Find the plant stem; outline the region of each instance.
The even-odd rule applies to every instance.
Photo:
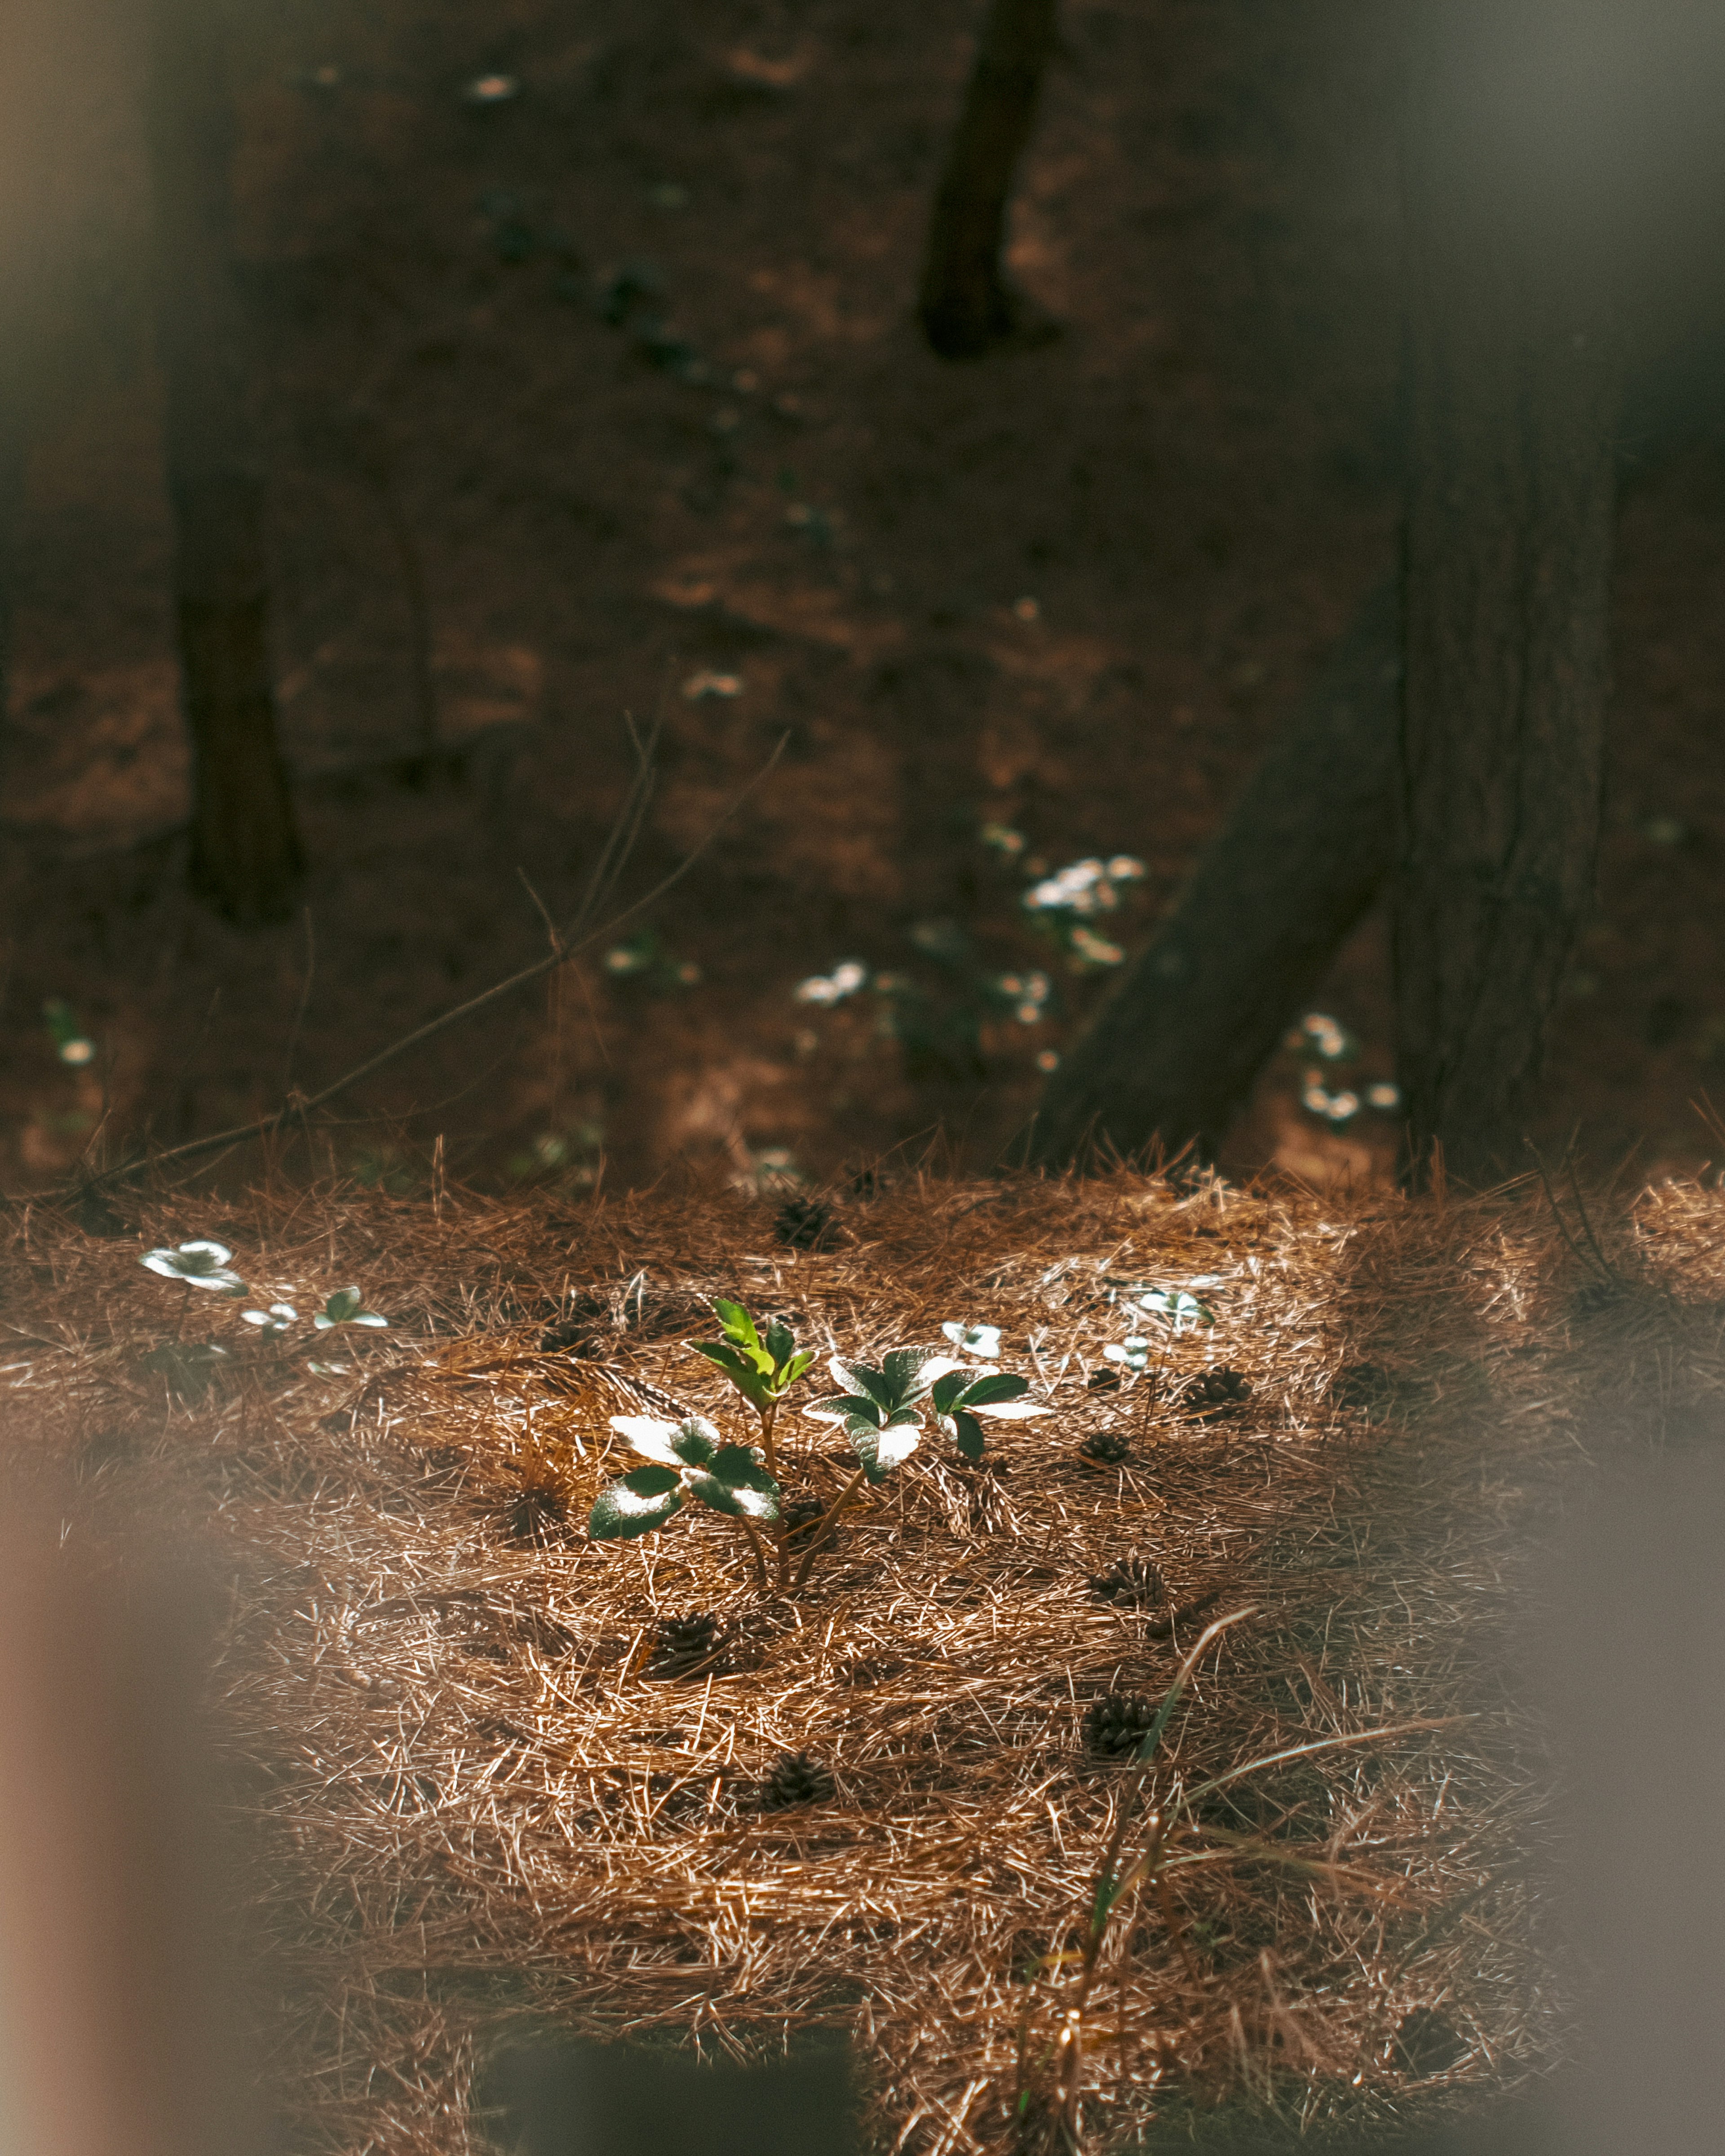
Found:
[[[757,1584],[763,1594],[768,1589],[768,1579],[764,1546],[754,1525],[745,1515],[739,1513],[736,1516],[752,1546],[757,1571]]]
[[[806,1580],[814,1557],[834,1532],[841,1512],[865,1476],[866,1470],[860,1467],[835,1502],[804,1553],[801,1565],[790,1589],[792,1594],[798,1593]]]
[[[778,1474],[775,1441],[775,1429],[778,1403],[773,1399],[758,1409],[761,1424],[762,1445],[767,1473],[776,1481]]]

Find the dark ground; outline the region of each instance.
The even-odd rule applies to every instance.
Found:
[[[624,712],[665,714],[661,787],[629,892],[670,868],[783,736],[784,757],[653,919],[664,947],[702,978],[661,992],[589,963],[435,1045],[364,1091],[328,1142],[337,1164],[411,1183],[439,1132],[450,1172],[483,1182],[647,1178],[681,1155],[748,1176],[778,1151],[815,1178],[943,1126],[968,1165],[997,1158],[1036,1100],[1036,1065],[1093,994],[1030,937],[978,825],[1011,824],[1048,865],[1124,850],[1147,862],[1144,911],[1165,899],[1320,655],[1393,556],[1395,222],[1389,57],[1366,0],[1143,0],[1072,6],[1014,221],[1013,272],[1066,327],[1058,342],[954,368],[925,353],[911,317],[922,218],[968,61],[975,1],[524,1],[485,12],[402,0],[354,11],[295,0],[260,21],[242,60],[241,249],[259,334],[260,416],[272,477],[280,707],[311,863],[302,921],[243,937],[193,907],[181,891],[186,762],[175,714],[156,399],[141,298],[146,228],[121,54],[68,13],[49,248],[67,274],[29,471],[23,588],[6,763],[0,1183],[16,1190],[50,1182],[105,1127],[176,1142],[275,1105],[285,1074],[307,1090],[543,947],[528,880],[555,915],[571,910],[622,789]],[[1680,430],[1625,492],[1603,897],[1559,1022],[1541,1141],[1669,1170],[1714,1149],[1695,1103],[1725,1060],[1724,459],[1717,439]],[[907,1057],[869,994],[826,1014],[793,1000],[795,983],[846,957],[922,975],[943,1023],[963,999],[909,932],[959,921],[990,969],[1047,966],[1066,1013],[1034,1027],[991,1013],[976,1043]],[[1299,1110],[1294,1059],[1266,1075],[1226,1164],[1380,1173],[1392,1128],[1371,1116],[1336,1137]],[[1363,1035],[1366,1075],[1388,1070],[1387,978],[1379,926],[1344,952],[1321,1000]],[[427,589],[439,730],[462,773],[416,791],[398,768],[418,745],[408,581]],[[100,1051],[82,1070],[60,1063],[41,1013],[61,998]],[[647,262],[663,290],[599,309],[621,266]],[[519,96],[479,109],[462,85],[489,69],[519,77]],[[682,685],[704,671],[737,678],[739,694],[691,700]]]

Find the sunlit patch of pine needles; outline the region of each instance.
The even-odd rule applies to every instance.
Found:
[[[1666,1442],[1725,1396],[1725,1222],[1712,1191],[1671,1185],[1599,1222],[1622,1292],[1594,1298],[1537,1184],[1467,1205],[1196,1188],[1119,1176],[1084,1184],[914,1185],[855,1207],[831,1249],[775,1245],[767,1207],[732,1193],[550,1207],[352,1192],[145,1207],[140,1243],[96,1240],[41,1212],[15,1221],[3,1259],[3,1414],[13,1470],[54,1478],[78,1532],[194,1528],[234,1585],[218,1690],[254,1860],[252,1914],[280,1998],[277,2078],[300,2133],[334,2149],[455,2153],[480,2145],[465,2106],[475,2062],[508,2032],[549,2020],[590,2032],[670,2030],[746,2056],[812,2022],[855,2030],[883,2147],[920,2156],[1014,2148],[1019,2059],[1046,2052],[1125,1779],[1085,1751],[1085,1717],[1110,1692],[1155,1700],[1211,1617],[1251,1605],[1206,1656],[1165,1741],[1146,1808],[1257,1758],[1422,1719],[1444,1726],[1305,1754],[1230,1784],[1199,1804],[1158,1888],[1122,1902],[1090,1999],[1082,2106],[1087,2148],[1171,2107],[1242,2098],[1295,2119],[1389,2120],[1513,2078],[1549,2057],[1564,2016],[1540,1943],[1538,1757],[1502,1681],[1522,1560],[1545,1508],[1604,1440]],[[974,1470],[933,1441],[856,1517],[795,1603],[757,1595],[745,1543],[717,1516],[691,1513],[646,1542],[591,1544],[585,1512],[626,1455],[606,1424],[630,1374],[736,1426],[718,1374],[680,1347],[694,1294],[782,1313],[808,1343],[861,1356],[983,1322],[1056,1413],[990,1437],[992,1463]],[[343,1353],[351,1375],[314,1374],[305,1348],[246,1339],[208,1394],[177,1401],[142,1359],[182,1322],[175,1296],[136,1263],[140,1246],[211,1234],[303,1308],[351,1280],[393,1323]],[[1152,1381],[1091,1391],[1104,1345],[1132,1332],[1110,1284],[1201,1277],[1216,1322],[1158,1344]],[[830,1427],[789,1415],[788,1496],[831,1496],[839,1475]],[[1223,1363],[1251,1381],[1242,1411],[1211,1424],[1179,1413],[1180,1385]],[[660,1622],[711,1613],[719,1649],[686,1676],[655,1670]],[[768,1810],[762,1783],[788,1752],[832,1776],[830,1799]],[[1396,2032],[1422,2008],[1455,2035],[1456,2063],[1420,2080]],[[1091,1588],[1128,1558],[1155,1567],[1166,1593],[1155,1607]],[[598,1314],[602,1360],[539,1344],[568,1310]],[[1132,1439],[1117,1464],[1080,1450],[1100,1426]]]

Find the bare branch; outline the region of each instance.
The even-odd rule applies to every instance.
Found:
[[[293,1122],[301,1121],[427,1040],[555,970],[596,943],[607,940],[654,905],[688,874],[725,826],[776,767],[789,740],[786,735],[683,860],[641,897],[595,927],[588,925],[614,891],[644,824],[654,787],[653,753],[662,725],[658,717],[643,734],[628,720],[637,767],[579,906],[565,929],[554,930],[552,952],[389,1044],[316,1094],[292,1098],[276,1111],[249,1122],[152,1154],[142,1153],[80,1182],[80,1194],[176,1163],[197,1158],[279,1132]]]

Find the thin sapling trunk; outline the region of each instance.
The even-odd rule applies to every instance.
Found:
[[[233,268],[229,172],[234,121],[225,71],[228,0],[150,0],[147,85],[155,215],[158,350],[164,378],[167,478],[175,518],[174,594],[182,665],[182,703],[193,748],[193,790],[190,875],[193,889],[228,918],[248,927],[290,916],[303,861],[277,736],[270,664],[262,485],[248,411],[239,299]]]
[[[1014,334],[1020,326],[1020,304],[1005,280],[1001,267],[1009,197],[1015,171],[1031,131],[1040,83],[1055,42],[1057,0],[990,0],[961,116],[952,141],[931,215],[919,297],[919,314],[927,342],[944,358],[974,357]]]

